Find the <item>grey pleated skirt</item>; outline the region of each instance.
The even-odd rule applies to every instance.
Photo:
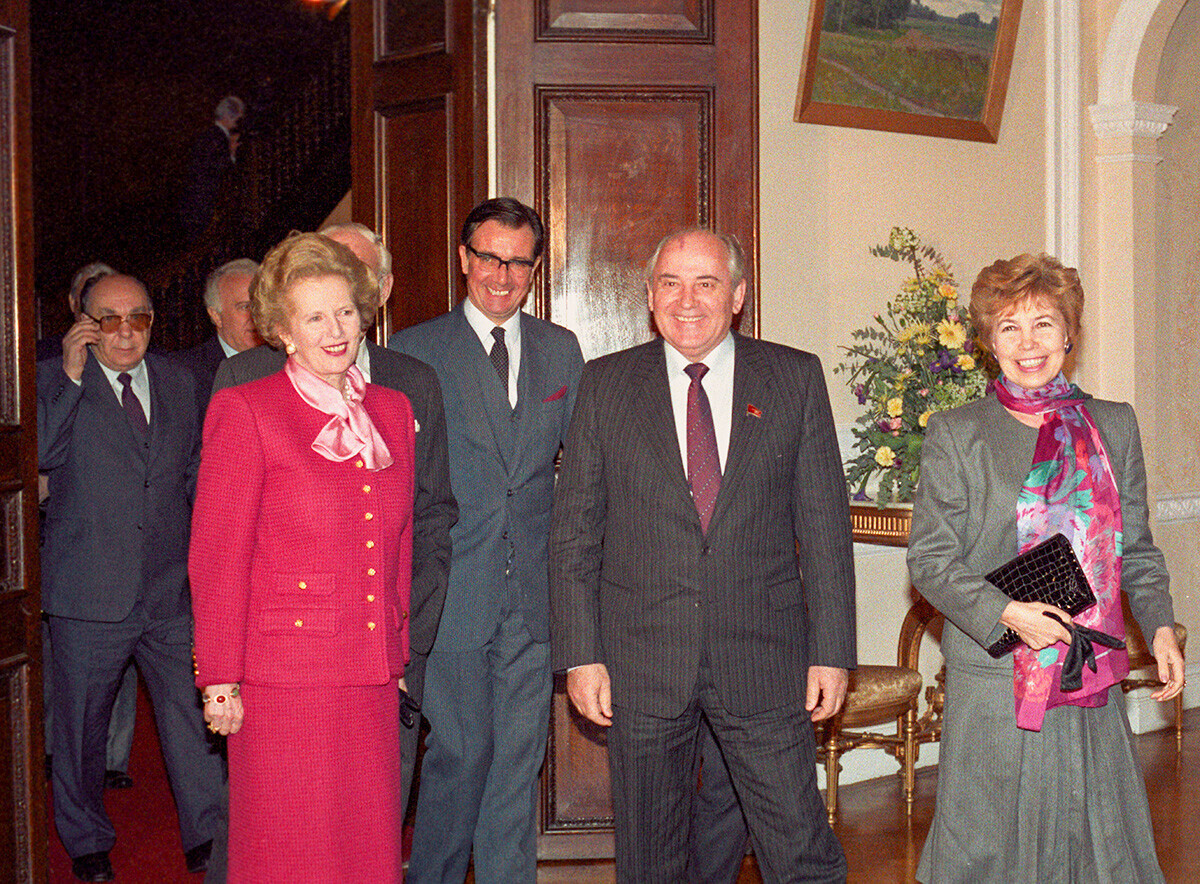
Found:
[[[1041,732],[1020,730],[1015,723],[1011,668],[948,662],[944,727],[940,746],[936,810],[915,877],[924,884],[950,884],[954,882],[1009,884],[1145,884],[1165,881],[1156,855],[1147,797],[1119,686],[1110,689],[1107,705],[1095,709],[1067,706],[1048,710]]]

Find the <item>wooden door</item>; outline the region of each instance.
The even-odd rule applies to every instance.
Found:
[[[372,0],[352,3],[352,137],[353,171],[352,216],[381,234],[392,255],[396,280],[389,308],[376,325],[377,340],[382,344],[391,332],[444,313],[457,302],[462,282],[457,260],[458,225],[486,192],[486,158],[485,7],[464,0]]]
[[[40,661],[40,593],[38,563],[35,350],[32,257],[31,165],[28,0],[0,0],[0,295],[4,303],[0,315],[0,593],[0,791],[0,881],[41,882],[47,876],[45,794]]]
[[[750,291],[739,322],[742,333],[758,334],[757,262],[757,6],[750,0],[497,0],[495,49],[496,95],[495,132],[498,190],[533,205],[544,219],[548,234],[546,258],[528,309],[577,332],[587,359],[648,340],[653,334],[645,296],[644,263],[660,238],[677,227],[698,225],[737,235],[747,253]],[[571,712],[560,677],[553,697],[550,744],[544,771],[540,858],[612,857],[612,816],[604,732]]]

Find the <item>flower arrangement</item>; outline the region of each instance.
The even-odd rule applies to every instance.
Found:
[[[945,260],[910,229],[894,227],[886,246],[873,247],[870,254],[912,264],[914,272],[883,314],[875,313],[873,326],[851,332],[855,345],[845,348],[848,358],[833,371],[848,374],[847,382],[860,404],[868,407],[853,429],[857,456],[847,462],[847,485],[856,500],[866,499],[869,484],[877,477],[876,504],[911,501],[918,476],[921,448],[928,419],[935,412],[959,406],[983,396],[990,377],[983,364],[988,355],[970,336],[968,310],[959,304],[957,285]]]

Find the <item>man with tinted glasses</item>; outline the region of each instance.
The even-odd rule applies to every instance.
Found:
[[[543,224],[534,210],[509,197],[477,205],[464,222],[458,251],[468,298],[447,314],[393,335],[388,345],[426,362],[436,370],[442,388],[449,440],[451,484],[459,506],[459,520],[453,529],[449,586],[438,636],[428,659],[423,711],[431,726],[420,780],[413,850],[406,880],[411,884],[463,882],[473,847],[475,881],[519,884],[536,880],[535,821],[536,778],[545,753],[552,681],[549,665],[547,546],[556,454],[566,434],[583,361],[579,345],[572,332],[521,312],[543,254]]]
[[[178,809],[185,860],[191,872],[204,869],[223,802],[224,780],[219,758],[210,752],[192,678],[190,605],[186,569],[192,495],[199,456],[200,432],[193,377],[188,370],[163,357],[146,353],[154,311],[144,287],[134,278],[114,274],[98,280],[84,296],[79,318],[63,339],[63,357],[38,363],[39,470],[49,473],[49,499],[42,561],[43,601],[54,649],[53,786],[56,827],[80,881],[108,881],[114,877],[109,855],[116,834],[104,808],[105,746],[109,717],[123,670],[135,659],[153,700],[163,753]]]

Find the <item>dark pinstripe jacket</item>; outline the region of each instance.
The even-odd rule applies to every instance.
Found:
[[[733,418],[726,466],[707,537],[703,534],[690,493],[673,420],[663,343],[658,340],[595,360],[585,367],[556,492],[551,541],[552,654],[555,670],[601,661],[609,668],[614,704],[662,717],[677,717],[692,697],[703,650],[708,654],[714,684],[724,706],[734,714],[747,715],[803,700],[809,664],[854,668],[856,657],[853,557],[846,489],[820,360],[810,353],[735,335]]]

